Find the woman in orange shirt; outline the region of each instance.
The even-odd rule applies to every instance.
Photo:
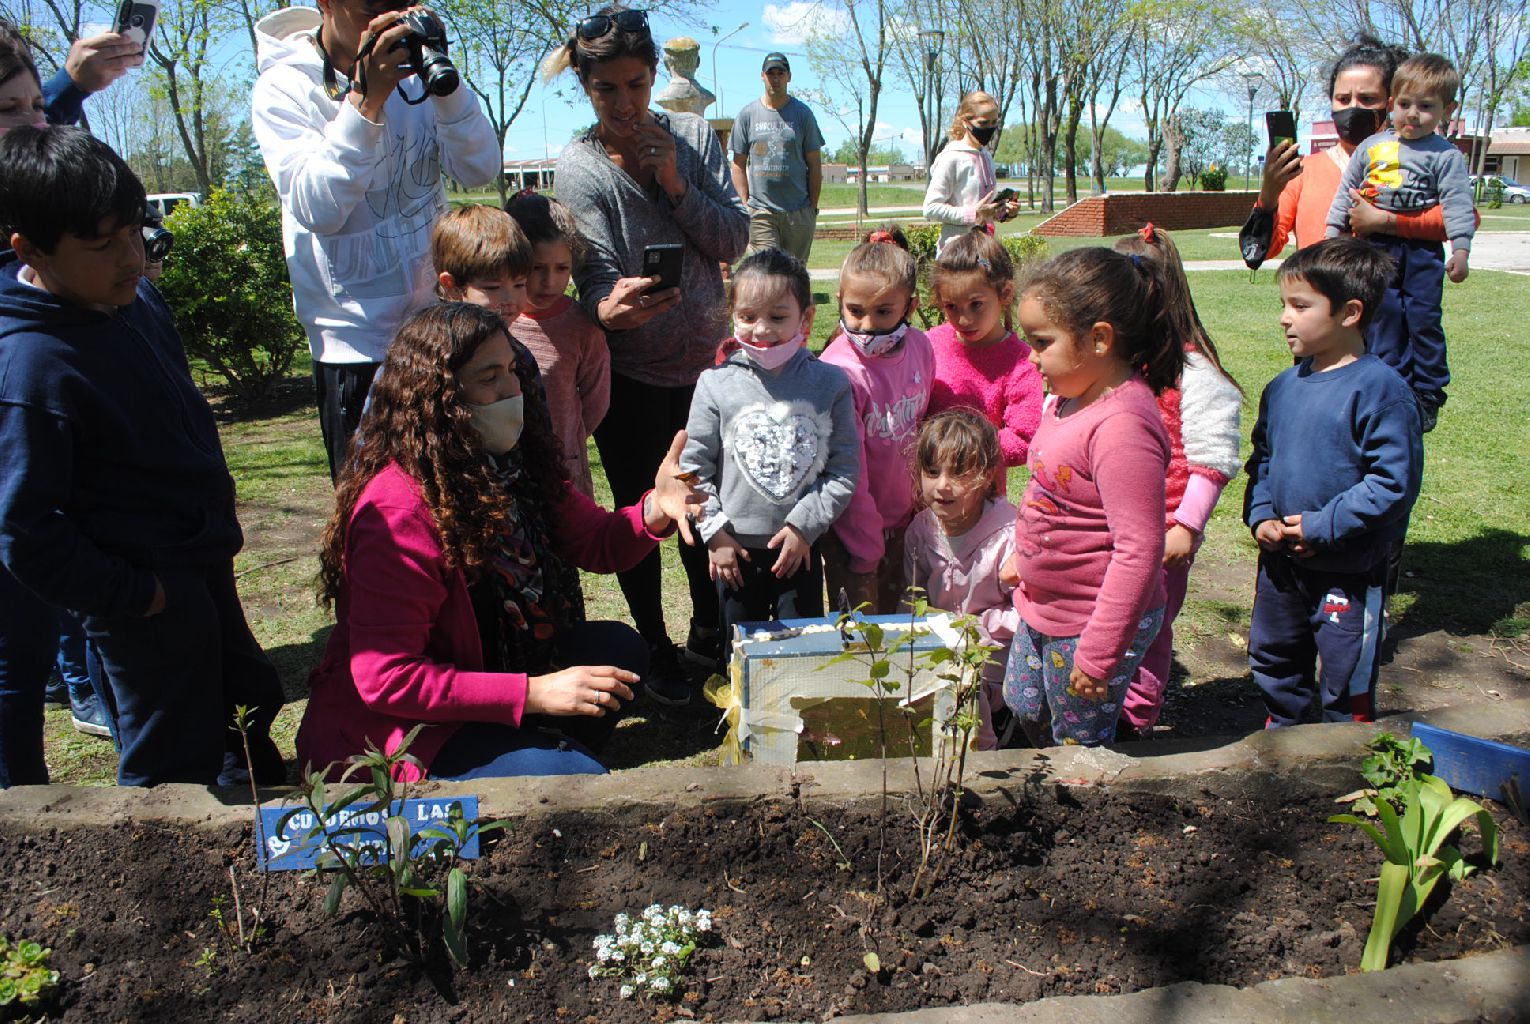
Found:
[[[1372,36],[1360,35],[1338,58],[1330,74],[1329,95],[1339,142],[1331,148],[1301,158],[1296,142],[1281,142],[1267,154],[1258,201],[1239,235],[1244,260],[1252,269],[1281,252],[1294,230],[1299,249],[1323,240],[1327,214],[1355,146],[1380,129],[1386,119],[1392,76],[1399,61],[1408,57],[1407,51],[1383,44]],[[1419,213],[1400,215],[1381,210],[1366,201],[1357,201],[1351,213],[1351,227],[1358,236],[1381,233],[1403,237],[1444,241],[1446,237],[1440,206]]]

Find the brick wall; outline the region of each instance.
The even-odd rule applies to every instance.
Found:
[[[1062,211],[1035,228],[1035,234],[1059,236],[1114,237],[1134,231],[1147,221],[1171,231],[1241,225],[1246,219],[1257,196],[1257,191],[1241,191],[1219,192],[1127,193],[1088,197]]]

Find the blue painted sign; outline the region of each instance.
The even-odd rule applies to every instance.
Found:
[[[312,811],[288,806],[260,808],[265,844],[257,850],[259,866],[266,871],[313,869],[327,844],[323,834],[313,834],[317,820]],[[327,827],[337,846],[361,850],[363,862],[373,863],[387,860],[387,815],[379,808],[361,801],[332,814],[326,813]],[[402,814],[413,836],[429,839],[443,838],[456,842],[449,823],[454,811],[459,811],[463,820],[473,822],[478,816],[477,797],[467,797],[411,799],[392,805],[392,814]],[[465,860],[479,857],[479,838],[475,827],[467,841],[457,852]]]

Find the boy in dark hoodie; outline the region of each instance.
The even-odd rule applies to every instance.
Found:
[[[248,629],[236,592],[232,559],[243,543],[234,508],[234,491],[210,408],[192,381],[180,338],[159,293],[143,280],[144,187],[118,155],[83,130],[26,126],[0,138],[0,225],[13,251],[0,254],[0,560],[16,579],[48,603],[77,611],[98,649],[118,707],[122,749],[117,778],[122,785],[235,782],[243,759],[239,736],[230,729],[234,706],[256,707],[250,739],[257,780],[279,783],[285,771],[268,729],[284,698],[278,677]]]

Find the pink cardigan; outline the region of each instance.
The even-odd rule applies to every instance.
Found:
[[[392,464],[366,484],[348,523],[345,575],[336,604],[337,621],[320,664],[310,677],[310,699],[296,737],[299,764],[321,766],[364,752],[369,741],[387,752],[395,749],[414,725],[428,723],[409,752],[423,765],[423,772],[406,765],[402,776],[411,780],[421,776],[460,724],[477,721],[519,725],[525,702],[527,675],[483,671],[482,644],[464,572],[446,567],[432,514],[416,482]],[[635,566],[659,541],[643,525],[642,502],[616,512],[605,511],[570,486],[561,504],[546,517],[554,547],[574,565],[593,572],[614,572]]]

